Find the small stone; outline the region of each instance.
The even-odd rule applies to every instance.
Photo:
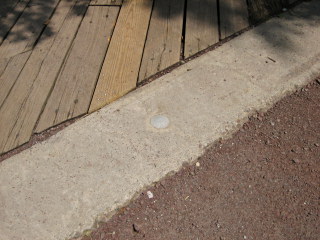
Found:
[[[318,143],[314,143],[315,146],[318,147],[320,146]]]
[[[297,159],[292,159],[292,162],[295,163],[299,163],[299,160]]]
[[[149,199],[152,199],[154,196],[152,192],[151,191],[147,191],[147,195]]]
[[[285,12],[287,11],[287,8],[283,8],[282,11]]]
[[[200,167],[200,163],[198,161],[196,164],[196,167]]]
[[[140,231],[140,229],[138,225],[136,224],[131,225],[133,226],[133,231],[137,233],[141,232]]]

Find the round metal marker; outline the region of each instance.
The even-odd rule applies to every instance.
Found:
[[[150,121],[151,125],[155,128],[159,129],[163,129],[168,127],[170,122],[168,118],[168,117],[161,115],[156,115],[152,117]]]

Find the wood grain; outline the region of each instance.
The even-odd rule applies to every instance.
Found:
[[[152,75],[180,61],[181,43],[183,24],[184,6],[185,0],[177,0],[173,1],[169,0],[155,0],[153,13],[152,14],[148,33],[139,75],[139,82]]]
[[[219,40],[218,16],[217,5],[217,0],[188,0],[187,5],[186,26],[185,39],[184,56],[189,57],[206,48],[218,42]]]
[[[87,113],[93,93],[100,71],[118,15],[119,7],[112,7],[98,6],[96,7],[89,7],[84,19],[80,27],[68,57],[57,80],[53,90],[37,125],[36,131],[40,132],[46,129],[62,122],[68,119]]]
[[[93,6],[97,5],[101,6],[99,5],[104,6],[114,6],[121,5],[123,1],[121,0],[91,0],[90,5]]]
[[[123,2],[117,22],[103,66],[89,110],[91,112],[100,108],[120,97],[124,95],[136,87],[137,79],[145,41],[147,33],[152,7],[153,0],[138,0],[136,1],[128,0]]]
[[[247,3],[246,0],[223,0],[225,1],[220,1],[220,27],[221,39],[223,39],[249,26],[248,11]]]
[[[10,150],[26,142],[30,139],[34,127],[57,76],[76,33],[78,29],[86,9],[85,3],[89,1],[76,1],[62,0],[59,5],[57,10],[49,24],[49,27],[43,33],[38,44],[37,44],[17,80],[10,93],[4,102],[0,109],[0,153]],[[53,36],[52,32],[56,33]]]

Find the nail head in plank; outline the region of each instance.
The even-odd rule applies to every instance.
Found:
[[[218,15],[217,4],[217,0],[205,0],[207,1],[199,0],[188,0],[187,3],[185,43],[184,52],[184,57],[189,57],[206,48],[218,42],[219,40]]]
[[[58,124],[68,119],[76,117],[87,113],[93,93],[108,46],[108,42],[111,37],[113,29],[115,25],[119,10],[119,7],[112,7],[99,6],[95,7],[89,7],[80,27],[71,49],[70,53],[56,82],[53,90],[42,113],[35,132],[40,132],[48,128]]]
[[[139,75],[139,82],[152,75],[180,61],[181,47],[181,41],[183,25],[184,4],[186,0],[155,0],[145,47],[141,65]]]
[[[11,91],[9,95],[6,99],[0,110],[0,153],[10,150],[26,142],[30,139],[31,135],[45,102],[63,63],[65,57],[71,45],[75,35],[78,29],[86,9],[88,1],[76,1],[62,0],[59,5],[57,10],[49,24],[51,28],[46,28],[39,42],[36,46]]]
[[[244,29],[249,26],[248,13],[247,3],[246,0],[223,0],[225,1],[220,1],[220,23],[221,39],[223,39],[229,36]]]
[[[91,112],[102,107],[116,99],[124,95],[135,88],[136,84],[145,41],[152,8],[152,0],[142,0],[136,1],[128,0],[123,2],[116,25],[102,69],[89,110]]]

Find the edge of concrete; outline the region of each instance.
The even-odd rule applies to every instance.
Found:
[[[3,221],[0,225],[0,238],[4,240],[25,239],[61,239],[70,238],[92,227],[98,216],[110,216],[114,210],[130,201],[135,194],[173,171],[179,170],[183,163],[195,161],[208,145],[221,138],[230,136],[256,111],[267,109],[284,96],[296,90],[318,76],[320,72],[320,49],[317,49],[320,32],[320,2],[315,0],[299,6],[293,10],[267,22],[212,51],[182,66],[170,73],[96,112],[78,121],[47,140],[0,163],[0,196],[1,200],[0,217]],[[166,115],[171,121],[167,129],[154,129],[150,123],[150,118],[158,114]]]

